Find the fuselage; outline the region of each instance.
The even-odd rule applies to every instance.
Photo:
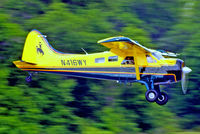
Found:
[[[104,52],[89,54],[69,54],[60,52],[56,50],[50,45],[46,39],[40,32],[36,30],[32,30],[28,35],[26,39],[22,55],[22,59],[19,61],[14,61],[14,64],[19,68],[25,71],[32,72],[38,72],[51,73],[62,74],[70,76],[83,77],[99,79],[114,80],[118,81],[133,82],[140,80],[146,81],[149,77],[159,84],[165,82],[171,83],[181,80],[181,75],[182,71],[183,61],[175,58],[164,58],[161,53],[155,50],[149,49],[128,38],[124,37],[111,37],[97,42],[111,49],[108,51]]]
[[[119,81],[133,82],[136,80],[136,76],[134,60],[132,55],[128,55],[124,57],[117,56],[116,54],[107,51],[107,52],[96,53],[92,54],[61,54],[55,57],[49,57],[49,60],[44,61],[39,64],[33,64],[22,61],[15,61],[16,66],[21,69],[25,71],[33,72],[37,72],[52,73],[68,75],[69,76],[82,77],[98,79],[114,80]],[[150,57],[150,61],[146,55],[140,56],[138,61],[139,69],[141,80],[149,76],[155,77],[155,82],[166,82],[168,81],[173,82],[178,82],[181,78],[181,65],[177,62],[178,60],[174,58],[166,58],[158,59],[152,55],[148,54]]]

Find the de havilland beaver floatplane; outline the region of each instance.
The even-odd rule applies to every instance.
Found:
[[[28,35],[26,39],[21,60],[17,61],[14,61],[14,64],[23,71],[27,71],[30,75],[26,79],[29,83],[32,79],[32,74],[36,72],[61,74],[65,75],[79,77],[99,79],[116,81],[122,83],[132,83],[137,82],[141,83],[145,85],[147,90],[145,94],[146,100],[150,102],[155,102],[160,105],[166,104],[168,100],[168,95],[164,92],[160,90],[160,85],[165,85],[174,83],[182,81],[182,89],[184,93],[186,92],[185,81],[186,75],[192,71],[190,68],[186,67],[183,60],[175,58],[177,55],[171,52],[159,51],[147,48],[143,46],[136,41],[132,40],[129,38],[121,36],[117,37],[112,37],[97,41],[102,45],[109,48],[111,50],[104,52],[89,54],[73,54],[63,53],[56,50],[49,44],[45,36],[36,30],[32,30]]]

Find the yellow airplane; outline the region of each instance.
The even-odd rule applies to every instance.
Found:
[[[168,58],[171,57],[176,57],[177,55],[173,53],[169,52],[159,51],[147,48],[143,46],[137,42],[126,37],[121,36],[108,38],[98,41],[102,45],[111,49],[109,51],[98,53],[88,54],[86,51],[86,54],[73,54],[63,53],[56,50],[50,45],[46,39],[46,37],[36,30],[32,30],[28,35],[26,39],[21,60],[13,62],[17,67],[24,71],[28,71],[30,75],[25,79],[29,83],[32,79],[32,74],[35,72],[62,74],[70,76],[90,78],[98,79],[111,80],[116,81],[120,83],[132,83],[137,82],[141,83],[145,85],[147,90],[145,96],[147,101],[151,102],[155,102],[160,105],[166,104],[168,100],[168,95],[160,90],[160,85],[172,84],[177,82],[182,81],[182,89],[185,94],[186,92],[185,82],[186,80],[186,74],[190,73],[192,70],[184,65],[184,61],[176,58]]]

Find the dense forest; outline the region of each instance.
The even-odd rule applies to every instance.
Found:
[[[28,0],[0,0],[0,134],[107,134],[144,134],[151,133],[155,134],[194,133],[200,132],[200,92],[199,88],[200,82],[199,60],[200,56],[200,32],[197,30],[200,29],[200,1],[196,0],[89,0],[36,0],[32,1]],[[24,43],[27,35],[32,29],[37,29],[46,35],[51,45],[56,49],[63,52],[78,53],[85,53],[80,49],[83,48],[89,53],[105,51],[109,51],[108,49],[96,43],[98,40],[109,37],[121,35],[129,37],[139,42],[143,45],[155,49],[164,49],[174,52],[181,53],[180,58],[184,59],[187,65],[193,70],[190,75],[189,89],[187,95],[182,95],[180,83],[165,87],[170,96],[170,100],[167,105],[162,106],[152,103],[148,103],[145,99],[145,86],[138,84],[129,85],[119,84],[114,82],[70,77],[48,74],[39,74],[33,78],[32,83],[26,83],[25,78],[28,74],[15,67],[12,62],[21,58]]]

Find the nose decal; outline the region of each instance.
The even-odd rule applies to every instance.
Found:
[[[42,49],[42,44],[43,43],[39,42],[39,46],[36,46],[37,53],[41,55],[42,57],[44,55],[44,51]]]

